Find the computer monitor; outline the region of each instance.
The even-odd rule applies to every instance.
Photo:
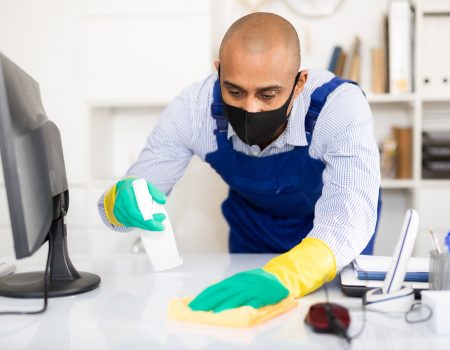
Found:
[[[49,242],[49,277],[47,281],[48,297],[55,297],[82,293],[96,288],[100,282],[99,276],[91,273],[76,271],[69,257],[66,238],[67,234],[65,220],[69,204],[69,194],[60,134],[56,125],[48,119],[42,105],[38,83],[8,58],[0,52],[0,148],[16,258],[20,259],[32,255],[47,241]],[[44,296],[44,272],[19,273],[0,278],[0,295],[9,297],[32,298]]]

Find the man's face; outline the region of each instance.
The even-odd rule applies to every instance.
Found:
[[[297,72],[294,67],[299,65],[293,65],[288,53],[284,48],[276,48],[260,53],[251,53],[238,48],[233,48],[231,44],[222,55],[220,63],[220,73],[222,96],[226,103],[243,109],[249,112],[257,112],[273,110],[279,108],[285,103],[294,87],[294,83]],[[293,100],[301,91],[306,81],[307,75],[305,71],[301,76],[296,86],[294,93],[294,97],[289,105],[288,112],[292,108]]]

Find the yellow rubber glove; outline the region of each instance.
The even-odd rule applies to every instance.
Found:
[[[323,283],[331,281],[336,276],[336,263],[334,254],[325,242],[319,239],[307,237],[298,245],[289,251],[274,258],[267,263],[262,269],[276,276],[280,281],[289,291],[291,296],[297,298],[305,295],[319,288]]]

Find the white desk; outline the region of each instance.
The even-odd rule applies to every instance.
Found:
[[[69,297],[50,299],[47,313],[36,316],[0,316],[0,350],[27,349],[93,349],[97,350],[110,349],[145,350],[162,349],[228,349],[252,348],[263,349],[334,349],[345,348],[345,342],[336,336],[314,334],[303,322],[308,307],[315,302],[324,301],[325,295],[323,289],[301,299],[298,307],[279,317],[252,329],[233,329],[191,324],[168,320],[166,308],[170,298],[197,294],[205,287],[222,278],[246,269],[259,267],[271,257],[270,255],[196,255],[186,256],[184,265],[172,271],[155,274],[146,255],[124,255],[93,259],[73,258],[76,269],[98,273],[102,279],[100,288],[85,294]],[[351,349],[450,349],[450,337],[438,337],[424,324],[407,325],[402,317],[392,317],[368,312],[365,331],[353,344]],[[336,280],[330,287],[330,301],[341,303],[351,309],[351,316],[355,330],[359,329],[362,317],[360,299],[343,297]],[[11,299],[0,297],[0,309],[40,308],[42,301]],[[30,270],[31,262],[22,265],[19,261],[18,272]]]

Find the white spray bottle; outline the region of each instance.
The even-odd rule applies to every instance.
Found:
[[[145,221],[152,219],[154,213],[163,213],[167,216],[163,223],[166,229],[163,231],[150,231],[138,229],[142,241],[146,251],[150,259],[155,271],[161,271],[173,268],[182,264],[183,260],[179,252],[175,236],[167,213],[163,205],[161,205],[153,200],[148,190],[147,183],[145,179],[134,180],[132,184],[138,207]]]

